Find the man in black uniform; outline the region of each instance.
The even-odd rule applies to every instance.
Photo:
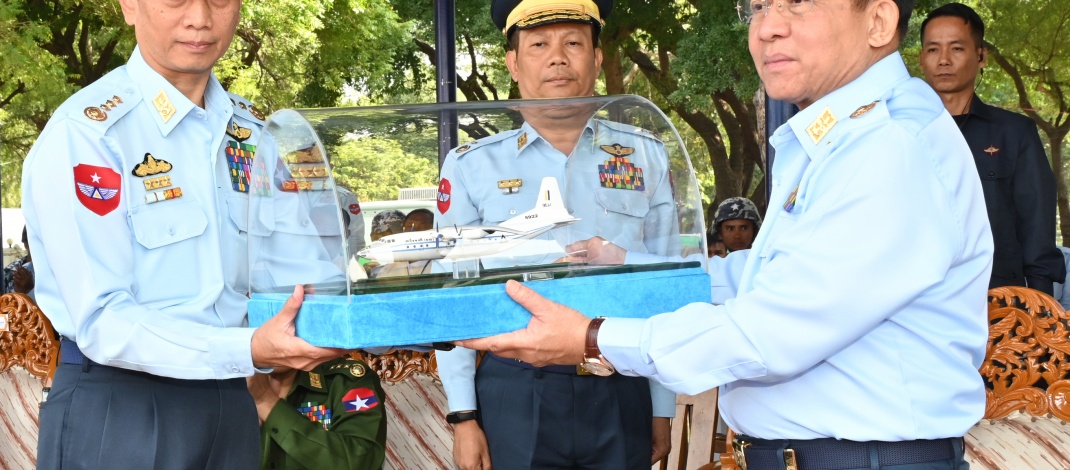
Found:
[[[994,259],[990,288],[1009,285],[1024,286],[1052,294],[1053,283],[1062,283],[1066,274],[1063,259],[1054,239],[1056,190],[1053,173],[1045,155],[1035,124],[1028,117],[984,104],[975,93],[976,80],[987,60],[984,44],[984,25],[978,14],[970,7],[957,3],[950,3],[931,11],[922,24],[920,62],[926,80],[941,97],[948,112],[954,117],[971,149],[981,179],[995,246]]]

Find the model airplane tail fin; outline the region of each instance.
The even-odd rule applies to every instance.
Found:
[[[510,229],[525,231],[547,226],[573,222],[578,220],[569,213],[565,206],[556,178],[546,177],[542,181],[539,191],[539,195],[534,208],[524,213],[503,222],[499,225]]]

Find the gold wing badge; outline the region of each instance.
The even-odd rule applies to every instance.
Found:
[[[152,153],[146,153],[142,163],[137,164],[133,169],[132,174],[139,177],[145,177],[168,172],[172,169],[172,164],[162,159],[157,159],[150,154]]]
[[[612,155],[620,157],[631,155],[636,150],[632,147],[625,147],[618,143],[611,145],[604,145],[600,146],[601,149]]]
[[[243,128],[233,121],[231,121],[227,129],[226,133],[232,137],[239,142],[243,142],[248,139],[251,135],[252,131],[248,128]]]

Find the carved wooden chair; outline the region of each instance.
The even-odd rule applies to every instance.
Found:
[[[22,294],[9,293],[0,296],[0,468],[33,468],[36,463],[38,409],[44,381],[50,379],[55,371],[59,355],[59,342],[50,323],[30,298]]]
[[[985,360],[979,370],[986,383],[986,407],[984,419],[971,429],[966,439],[966,457],[973,469],[1065,469],[1070,468],[1070,419],[1070,315],[1051,297],[1041,292],[1023,287],[1002,287],[989,290],[988,314],[990,327],[988,348]]]
[[[453,443],[452,431],[444,420],[449,408],[439,379],[434,352],[393,351],[383,355],[374,355],[354,353],[354,357],[364,361],[380,375],[386,393],[389,425],[384,469],[411,469],[444,470],[453,469],[452,447]]]

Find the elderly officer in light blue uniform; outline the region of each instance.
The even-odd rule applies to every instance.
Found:
[[[772,172],[771,204],[742,274],[738,295],[721,306],[695,303],[670,313],[639,320],[611,318],[599,324],[516,283],[507,284],[506,291],[535,315],[527,330],[462,344],[537,363],[566,363],[597,351],[623,374],[651,377],[679,392],[691,394],[721,386],[720,406],[725,420],[736,432],[736,457],[751,469],[836,469],[956,470],[965,468],[963,435],[984,415],[986,390],[977,370],[984,358],[988,326],[985,304],[993,257],[993,243],[980,182],[968,147],[933,89],[910,75],[897,48],[906,31],[913,2],[909,0],[871,0],[861,7],[851,0],[819,2],[745,2],[742,13],[750,22],[748,45],[769,96],[799,105],[801,111],[769,137],[778,154]]]
[[[285,366],[307,370],[345,352],[313,347],[293,335],[292,324],[303,295],[298,290],[276,317],[256,330],[245,327],[248,280],[246,208],[250,197],[264,197],[275,190],[266,179],[251,178],[264,114],[249,102],[225,91],[210,70],[229,46],[238,21],[240,1],[174,3],[121,1],[127,23],[134,25],[138,44],[127,63],[80,91],[59,107],[31,150],[24,165],[22,202],[36,266],[38,303],[63,339],[52,391],[41,411],[38,468],[202,468],[223,469],[256,468],[259,458],[259,433],[256,411],[244,379],[262,368]]]

